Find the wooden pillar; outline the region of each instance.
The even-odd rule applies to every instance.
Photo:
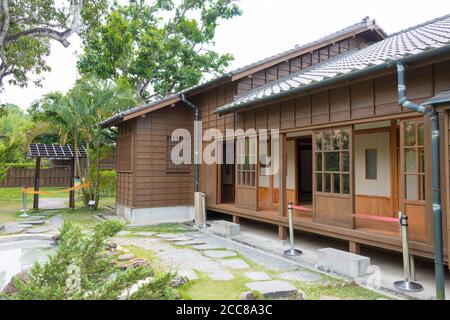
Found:
[[[240,224],[240,217],[235,215],[233,215],[233,223]]]
[[[356,254],[360,254],[360,245],[358,243],[351,241],[349,241],[349,252]]]
[[[69,188],[70,188],[74,187],[75,169],[75,160],[74,157],[71,161],[70,166],[70,173]],[[69,194],[69,208],[74,209],[75,207],[75,191],[70,191]]]
[[[35,173],[34,186],[34,190],[35,192],[39,191],[40,185],[40,176],[41,158],[39,157],[37,157],[35,161]],[[33,208],[34,210],[38,210],[39,208],[39,196],[38,194],[34,194],[33,204]]]
[[[390,149],[391,183],[391,190],[392,208],[392,212],[395,216],[399,209],[399,199],[398,176],[398,168],[397,145],[397,120],[393,119],[395,120],[391,120],[390,135]]]
[[[279,240],[287,240],[287,228],[283,226],[278,226],[278,234]]]
[[[279,147],[279,202],[279,216],[285,217],[287,212],[286,193],[286,172],[287,174],[286,165],[286,135],[280,132]]]
[[[278,157],[279,163],[279,182],[278,186],[279,194],[278,204],[279,210],[279,216],[285,217],[287,212],[286,193],[286,171],[287,173],[286,166],[286,135],[280,132],[279,143],[279,152]],[[287,228],[283,226],[278,226],[278,235],[280,240],[287,240]]]

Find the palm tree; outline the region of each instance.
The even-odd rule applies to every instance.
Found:
[[[90,200],[95,200],[95,208],[97,208],[100,195],[100,164],[102,145],[106,141],[104,130],[100,127],[99,123],[118,112],[131,107],[135,105],[134,95],[134,91],[128,87],[108,80],[100,80],[90,77],[78,81],[74,87],[65,95],[46,104],[40,117],[40,126],[49,128],[49,131],[57,131],[60,137],[61,143],[72,143],[77,151],[80,143],[84,143],[88,156],[88,163],[87,174],[85,178],[85,182],[91,182],[91,186],[87,190],[83,190],[83,197],[86,205]],[[81,169],[80,160],[77,152],[75,162],[78,173],[81,174]]]

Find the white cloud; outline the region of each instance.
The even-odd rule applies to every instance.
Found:
[[[217,32],[215,49],[221,53],[233,53],[235,60],[230,69],[234,69],[291,48],[298,44],[306,43],[360,21],[366,16],[376,19],[379,25],[388,33],[395,32],[443,15],[450,13],[450,0],[429,0],[425,2],[379,0],[375,2],[352,0],[325,0],[316,2],[293,0],[241,0],[241,6],[244,12],[242,16],[228,21],[222,22]],[[72,86],[77,76],[76,67],[76,52],[81,53],[81,44],[78,38],[72,37],[72,47],[64,48],[58,43],[52,44],[52,54],[47,60],[53,71],[45,75],[45,80],[41,89],[31,86],[25,89],[10,86],[6,86],[5,91],[0,98],[2,102],[11,102],[17,104],[25,109],[29,107],[30,103],[44,94],[56,90],[65,91]]]

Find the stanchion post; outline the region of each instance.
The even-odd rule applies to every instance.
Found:
[[[423,286],[416,282],[412,281],[411,276],[411,270],[409,250],[408,235],[408,218],[405,213],[399,212],[399,219],[401,230],[402,243],[404,276],[404,280],[394,282],[394,287],[402,291],[411,292],[418,292],[423,291]]]
[[[27,211],[27,186],[23,186],[22,189],[23,206],[23,214],[21,216],[25,217],[28,216]]]
[[[288,209],[289,229],[289,235],[290,249],[284,251],[284,255],[291,256],[299,256],[303,254],[303,252],[297,249],[295,249],[294,236],[293,215],[293,206],[292,202],[288,202]]]
[[[198,224],[198,228],[203,229],[211,227],[211,225],[207,223],[207,218],[206,201],[206,195],[203,191],[201,194],[201,207],[203,218],[203,223],[199,225]]]

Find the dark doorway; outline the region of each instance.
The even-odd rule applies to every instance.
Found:
[[[297,140],[297,175],[298,180],[297,187],[297,198],[300,204],[312,204],[312,169],[313,171],[312,162],[312,137],[310,136],[308,137],[302,137]]]
[[[227,150],[227,144],[225,141],[223,144],[223,161],[221,167],[221,203],[225,204],[226,203],[235,203],[235,168],[234,164],[227,163],[227,156],[229,152],[233,153],[232,150]]]

